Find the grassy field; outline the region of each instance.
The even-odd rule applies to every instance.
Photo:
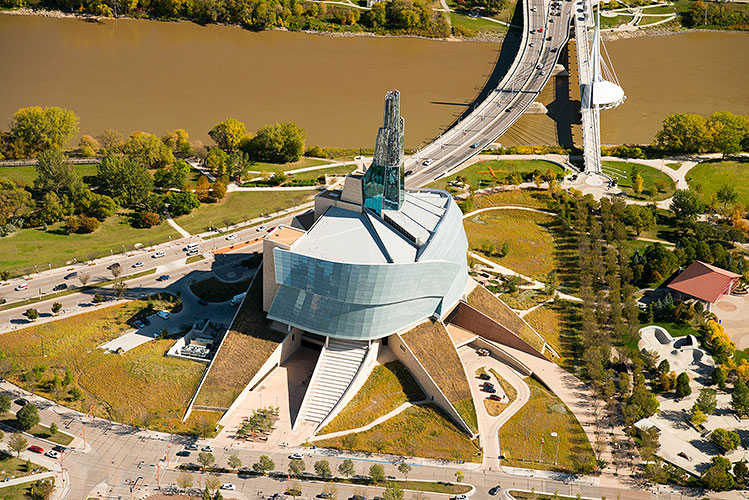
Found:
[[[525,379],[531,390],[530,400],[500,429],[500,440],[504,456],[502,463],[506,465],[529,468],[573,472],[577,469],[575,463],[587,463],[594,459],[592,449],[582,428],[574,416],[559,398],[534,379],[529,377]],[[558,437],[551,436],[551,432],[556,432]],[[541,445],[542,438],[545,443]]]
[[[246,292],[252,279],[251,277],[241,281],[228,283],[220,280],[214,277],[205,280],[190,284],[190,289],[196,296],[209,302],[223,302],[231,300],[236,295]]]
[[[376,366],[363,386],[346,407],[324,428],[319,433],[320,435],[344,430],[354,429],[365,425],[397,408],[405,402],[422,400],[425,396],[420,388],[408,370],[398,361],[393,361],[382,365]]]
[[[560,354],[561,359],[554,358],[554,361],[564,368],[571,369],[574,363],[582,354],[579,349],[580,335],[580,306],[575,303],[558,300],[540,307],[528,314],[523,318],[542,335],[555,351]]]
[[[579,497],[574,497],[561,495],[557,494],[547,494],[531,492],[527,492],[516,490],[510,490],[509,492],[514,500],[575,500]]]
[[[19,167],[0,167],[0,178],[6,178],[12,180],[19,186],[32,186],[37,176],[36,166],[21,166]],[[97,175],[97,165],[93,164],[89,165],[75,165],[76,172],[83,178]]]
[[[130,225],[128,216],[124,213],[118,213],[104,221],[99,229],[90,234],[65,234],[60,223],[49,226],[49,230],[37,229],[23,229],[0,239],[0,270],[9,270],[13,276],[34,272],[36,265],[40,271],[48,270],[51,263],[52,267],[59,267],[75,260],[82,262],[94,258],[110,255],[110,250],[115,253],[122,252],[123,245],[130,251],[137,242],[147,246],[167,241],[170,236],[175,240],[181,236],[167,224],[161,224],[149,229],[137,229]]]
[[[517,206],[534,208],[547,209],[550,198],[548,190],[526,189],[510,189],[512,190],[500,191],[487,195],[477,196],[473,198],[474,202],[474,209],[485,208],[495,206],[506,206],[510,205]]]
[[[464,220],[464,226],[471,250],[501,265],[532,278],[543,280],[549,272],[556,269],[555,254],[555,242],[551,227],[555,221],[554,217],[542,213],[514,210],[495,210],[478,214]],[[488,242],[494,246],[494,253],[488,256],[481,247]],[[508,253],[503,258],[498,255],[505,241],[508,245]]]
[[[602,28],[612,28],[630,22],[634,17],[630,14],[624,13],[614,17],[610,17],[601,15],[600,20]]]
[[[468,304],[479,311],[506,327],[539,351],[543,348],[543,341],[530,327],[505,304],[483,287],[477,286],[468,297]]]
[[[453,12],[450,12],[450,20],[453,26],[466,28],[476,32],[506,33],[509,28],[505,25],[501,24],[481,18],[473,18],[469,16]]]
[[[638,199],[656,201],[666,199],[672,196],[675,191],[675,185],[673,181],[669,176],[655,168],[637,163],[616,161],[602,161],[602,171],[607,174],[617,179],[618,186],[627,196]],[[630,177],[631,169],[636,165],[639,167],[643,181],[643,191],[640,195],[636,195],[632,189],[632,181]],[[660,193],[656,187],[656,182],[661,181],[665,184],[665,190]],[[650,191],[653,195],[645,195]]]
[[[73,440],[73,436],[70,435],[59,430],[53,434],[48,427],[40,424],[37,424],[28,431],[29,433],[38,438],[46,439],[55,443],[65,446],[69,445]]]
[[[335,174],[340,175],[347,175],[356,169],[355,163],[346,165],[329,168],[313,170],[304,172],[296,173],[289,179],[298,180],[316,179],[321,176],[328,174],[329,175]]]
[[[552,296],[545,294],[544,290],[535,290],[519,289],[515,292],[506,292],[501,294],[501,299],[510,307],[517,310],[527,310],[550,299]]]
[[[460,359],[448,333],[441,323],[431,321],[427,321],[403,334],[402,338],[433,379],[466,422],[474,431],[478,431],[475,409],[467,379]]]
[[[319,447],[342,449],[374,453],[384,453],[398,455],[404,455],[447,460],[461,460],[480,463],[480,448],[441,411],[435,405],[410,407],[398,415],[367,431],[347,435],[343,437],[323,440],[314,442]]]
[[[675,9],[670,6],[663,6],[653,7],[643,6],[643,14],[664,14],[662,15],[669,14],[675,14]]]
[[[195,401],[196,405],[228,408],[283,339],[285,335],[269,328],[270,324],[262,310],[262,280],[260,276],[252,285],[221,347],[215,356],[203,385]]]
[[[194,234],[207,231],[210,226],[224,227],[258,217],[262,214],[271,214],[281,210],[305,203],[317,192],[313,189],[308,190],[286,191],[266,191],[234,192],[227,194],[223,200],[214,204],[204,204],[187,215],[182,216],[176,219],[177,223],[186,230]]]
[[[450,181],[455,180],[458,176],[465,177],[472,190],[491,187],[493,179],[489,169],[494,170],[498,181],[513,173],[517,173],[522,176],[537,170],[544,172],[548,170],[552,170],[557,173],[561,173],[564,169],[553,163],[541,160],[489,160],[474,164],[454,174],[431,183],[426,187],[445,189]],[[501,183],[497,181],[497,186]]]
[[[285,172],[305,168],[323,165],[330,163],[330,161],[316,158],[302,158],[297,162],[281,164],[261,162],[255,162],[250,165],[250,170],[260,172]]]
[[[5,451],[0,454],[0,480],[11,477],[16,478],[24,477],[36,473],[42,473],[49,470],[33,462],[30,462],[31,467],[30,471],[27,467],[27,463],[26,459],[15,457]],[[38,468],[37,472],[33,471]],[[0,489],[0,493],[2,493],[2,489]]]
[[[673,337],[682,337],[690,335],[694,335],[695,337],[700,338],[701,336],[700,332],[694,328],[690,325],[686,324],[679,324],[667,322],[654,322],[646,325],[644,324],[641,326],[659,326],[666,329]]]
[[[37,482],[35,481],[30,481],[25,483],[10,486],[0,487],[0,499],[5,500],[29,500],[35,498],[31,493],[32,486]],[[49,478],[45,481],[54,481],[54,478]]]
[[[119,336],[131,328],[126,323],[144,311],[150,304],[144,300],[136,300],[120,305],[98,308],[91,312],[7,333],[0,337],[0,349],[14,364],[14,371],[8,378],[25,389],[85,413],[92,407],[95,414],[117,421],[162,430],[168,429],[169,422],[178,423],[204,369],[203,363],[165,357],[164,353],[174,341],[169,339],[151,341],[123,354],[111,354],[97,347]],[[55,389],[52,379],[56,376],[62,378],[67,367],[74,379],[70,387]],[[153,300],[153,310],[172,309],[172,303],[165,300]],[[80,390],[82,396],[76,400],[70,393],[72,386]],[[185,430],[178,425],[175,431]],[[41,353],[43,337],[44,357]]]
[[[677,170],[682,167],[682,163],[678,162],[667,162],[669,163],[665,163],[665,165],[673,170]]]
[[[749,160],[743,159],[740,161],[730,161],[710,162],[700,163],[688,172],[687,177],[689,187],[696,190],[698,185],[703,196],[706,200],[716,193],[721,186],[725,184],[730,184],[735,188],[739,196],[737,201],[747,206],[749,205]]]

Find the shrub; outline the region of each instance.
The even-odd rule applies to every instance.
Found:
[[[159,224],[160,222],[160,215],[153,212],[144,212],[140,214],[140,222],[142,227],[150,228]]]
[[[723,453],[734,450],[740,445],[740,438],[737,433],[721,428],[715,429],[711,435],[711,439],[716,446],[721,449]]]
[[[324,149],[317,145],[313,145],[308,148],[305,153],[305,156],[311,157],[322,158],[327,158],[327,154]]]
[[[79,232],[84,233],[91,233],[100,227],[100,221],[94,217],[89,217],[81,216],[80,221]]]
[[[31,321],[36,320],[39,316],[38,310],[34,308],[30,308],[26,310],[24,314],[26,315],[28,319],[33,320]]]

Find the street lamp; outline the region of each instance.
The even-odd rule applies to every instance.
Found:
[[[557,432],[552,432],[551,435],[553,437],[557,437],[557,445],[555,455],[554,464],[557,465],[559,446],[559,436]]]

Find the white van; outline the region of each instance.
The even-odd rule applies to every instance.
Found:
[[[152,258],[160,258],[165,256],[165,252],[163,251],[157,251],[159,252],[155,252],[152,256]]]
[[[199,243],[190,243],[184,247],[183,250],[184,251],[190,251],[199,247]]]

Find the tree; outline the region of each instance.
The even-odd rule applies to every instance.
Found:
[[[644,180],[638,171],[638,173],[633,174],[632,181],[632,188],[634,193],[638,195],[643,192],[643,184]]]
[[[90,274],[85,272],[80,272],[77,277],[82,286],[85,287],[88,282],[89,281],[91,276]]]
[[[733,473],[737,482],[741,485],[746,485],[746,481],[749,476],[749,469],[744,461],[740,461],[735,463],[733,469]]]
[[[682,398],[690,395],[692,391],[691,391],[689,375],[685,371],[677,377],[676,383],[675,394],[677,398]]]
[[[238,120],[230,118],[219,123],[209,132],[209,136],[213,139],[220,148],[230,151],[234,151],[238,149],[243,139],[247,138],[248,134],[245,124]]]
[[[31,500],[48,500],[51,496],[55,489],[54,482],[52,479],[36,480],[32,485],[30,489],[30,496]]]
[[[142,212],[140,215],[140,223],[142,227],[148,228],[153,227],[159,224],[161,220],[160,215],[156,213],[152,212]]]
[[[177,477],[176,482],[179,488],[185,490],[193,486],[193,479],[192,475],[186,472],[180,472]]]
[[[99,182],[102,189],[109,195],[119,199],[122,204],[128,206],[139,206],[144,203],[153,189],[153,179],[145,167],[130,159],[120,154],[107,154],[97,167]]]
[[[370,467],[369,471],[370,477],[372,481],[375,485],[384,481],[385,475],[384,468],[382,464],[375,464]]]
[[[710,437],[714,444],[719,447],[723,453],[734,450],[740,445],[740,438],[737,433],[721,428],[717,428],[711,433]]]
[[[734,184],[727,184],[722,185],[718,190],[716,194],[717,200],[723,203],[723,208],[725,209],[727,204],[736,202],[738,198],[738,193],[735,188]]]
[[[172,216],[177,216],[189,214],[194,209],[200,207],[200,201],[195,193],[189,192],[171,192],[165,198],[165,202],[169,207],[169,211]]]
[[[217,202],[224,198],[227,192],[227,188],[225,184],[219,180],[213,183],[211,189],[209,196],[209,200],[213,202]]]
[[[23,217],[31,213],[33,204],[31,193],[24,189],[18,188],[15,183],[7,179],[0,178],[0,225],[5,225],[11,219],[17,217]]]
[[[189,140],[188,141],[189,135],[184,129],[175,129],[163,136],[161,141],[176,154],[189,155],[191,152],[191,146]]]
[[[24,431],[27,431],[39,423],[40,419],[37,406],[31,404],[27,404],[20,409],[16,414],[16,424],[18,428]]]
[[[710,139],[710,149],[722,153],[723,157],[741,152],[743,143],[749,134],[749,120],[744,116],[735,114],[728,112],[715,112],[708,118],[707,123],[708,132]]]
[[[297,477],[300,477],[306,468],[305,462],[301,459],[292,459],[289,463],[288,469],[289,473]]]
[[[303,153],[305,132],[294,123],[286,122],[273,125],[266,125],[260,129],[255,137],[249,140],[243,150],[254,160],[259,160],[277,163],[285,163],[298,161]]]
[[[39,152],[45,149],[54,148],[62,149],[71,137],[77,133],[79,120],[77,116],[71,111],[56,107],[43,108],[35,106],[20,109],[13,114],[10,121],[10,131],[9,136],[15,150],[22,156],[34,156]]]
[[[695,114],[689,114],[679,113],[670,115],[664,120],[662,128],[656,135],[656,144],[661,148],[676,153],[699,153],[705,151],[708,136],[707,131],[707,120],[702,116]]]
[[[200,452],[198,456],[198,462],[202,467],[204,469],[214,464],[215,462],[215,458],[213,454],[209,452]]]
[[[11,404],[11,400],[9,396],[5,395],[0,395],[0,414],[4,414],[10,411]]]
[[[351,459],[346,459],[338,465],[338,472],[343,475],[347,477],[351,476],[355,473],[354,464]]]
[[[331,477],[331,470],[329,462],[326,460],[319,460],[314,463],[314,469],[316,474],[321,477],[326,478]]]
[[[739,377],[734,384],[734,389],[731,398],[731,403],[732,407],[739,417],[749,415],[749,389]]]
[[[270,459],[267,455],[261,455],[258,462],[254,463],[252,466],[253,471],[257,472],[264,475],[265,473],[274,469],[275,465],[274,461]]]
[[[50,432],[53,436],[57,433],[59,429],[57,424],[53,422],[49,427]]]
[[[132,133],[122,149],[123,152],[142,166],[149,169],[163,167],[174,162],[174,156],[170,148],[165,145],[159,138],[152,134],[140,131]]]
[[[231,455],[228,460],[228,464],[230,468],[234,469],[238,469],[242,466],[242,462],[240,458],[236,455]]]
[[[79,141],[79,148],[82,156],[87,157],[93,157],[100,150],[100,146],[98,141],[89,135],[83,135]]]
[[[20,456],[20,453],[24,451],[28,446],[28,442],[22,434],[18,433],[13,433],[8,441],[8,446],[11,451],[16,452],[17,456]]]
[[[83,191],[83,184],[74,167],[64,156],[61,150],[54,148],[43,150],[40,154],[35,168],[37,175],[34,181],[35,188],[44,193],[51,191],[58,195],[67,194],[76,197]]]
[[[221,479],[216,475],[208,475],[205,480],[205,485],[207,490],[218,491],[221,485]]]
[[[215,175],[220,176],[226,174],[230,164],[230,156],[222,148],[212,148],[209,152],[205,160],[206,167]]]
[[[637,236],[639,236],[643,230],[649,230],[655,227],[656,219],[652,210],[648,207],[640,205],[628,205],[626,211],[626,221],[634,230]]]
[[[704,413],[708,415],[713,413],[717,406],[717,393],[715,390],[707,388],[701,389],[698,397],[693,406],[699,409]]]
[[[123,147],[124,143],[124,139],[121,133],[113,129],[105,129],[103,133],[99,137],[98,135],[98,140],[105,152],[114,152],[118,151]]]
[[[159,168],[154,172],[154,181],[155,185],[164,188],[170,188],[181,189],[184,187],[187,176],[192,168],[183,160],[177,160],[170,166]]]
[[[115,200],[109,196],[102,194],[94,193],[86,190],[77,203],[78,209],[87,215],[102,221],[116,212],[119,206]]]
[[[127,289],[127,285],[124,281],[120,281],[116,283],[115,283],[112,288],[118,298],[122,298],[124,295]]]
[[[51,309],[53,314],[56,315],[60,312],[62,308],[62,304],[58,302],[56,302],[52,304],[52,308]]]
[[[38,310],[34,308],[29,308],[24,313],[28,319],[32,321],[36,320],[39,316]]]
[[[404,500],[404,493],[402,487],[397,483],[389,482],[383,494],[383,500]]]
[[[730,461],[724,457],[716,456],[711,459],[711,465],[703,474],[701,478],[702,482],[708,489],[716,491],[722,491],[732,489],[734,485],[734,481],[733,478],[728,471],[731,465]]]
[[[99,220],[93,217],[80,216],[79,221],[79,232],[84,233],[91,233],[95,231],[99,228],[101,224]]]
[[[333,500],[337,500],[338,496],[338,489],[336,484],[334,483],[327,483],[323,488],[323,493],[325,493],[327,497]]]
[[[408,475],[412,469],[412,467],[406,463],[405,462],[401,462],[398,466],[398,471],[402,474],[403,474],[406,480],[408,479]]]
[[[702,425],[707,419],[707,417],[698,407],[693,407],[691,411],[690,421],[693,425],[698,426]]]
[[[684,190],[676,190],[671,203],[670,208],[678,220],[683,221],[692,221],[698,215],[704,212],[705,208],[704,205],[696,193],[688,189]]]
[[[463,481],[464,477],[463,471],[457,470],[454,474],[457,482],[459,483]]]

